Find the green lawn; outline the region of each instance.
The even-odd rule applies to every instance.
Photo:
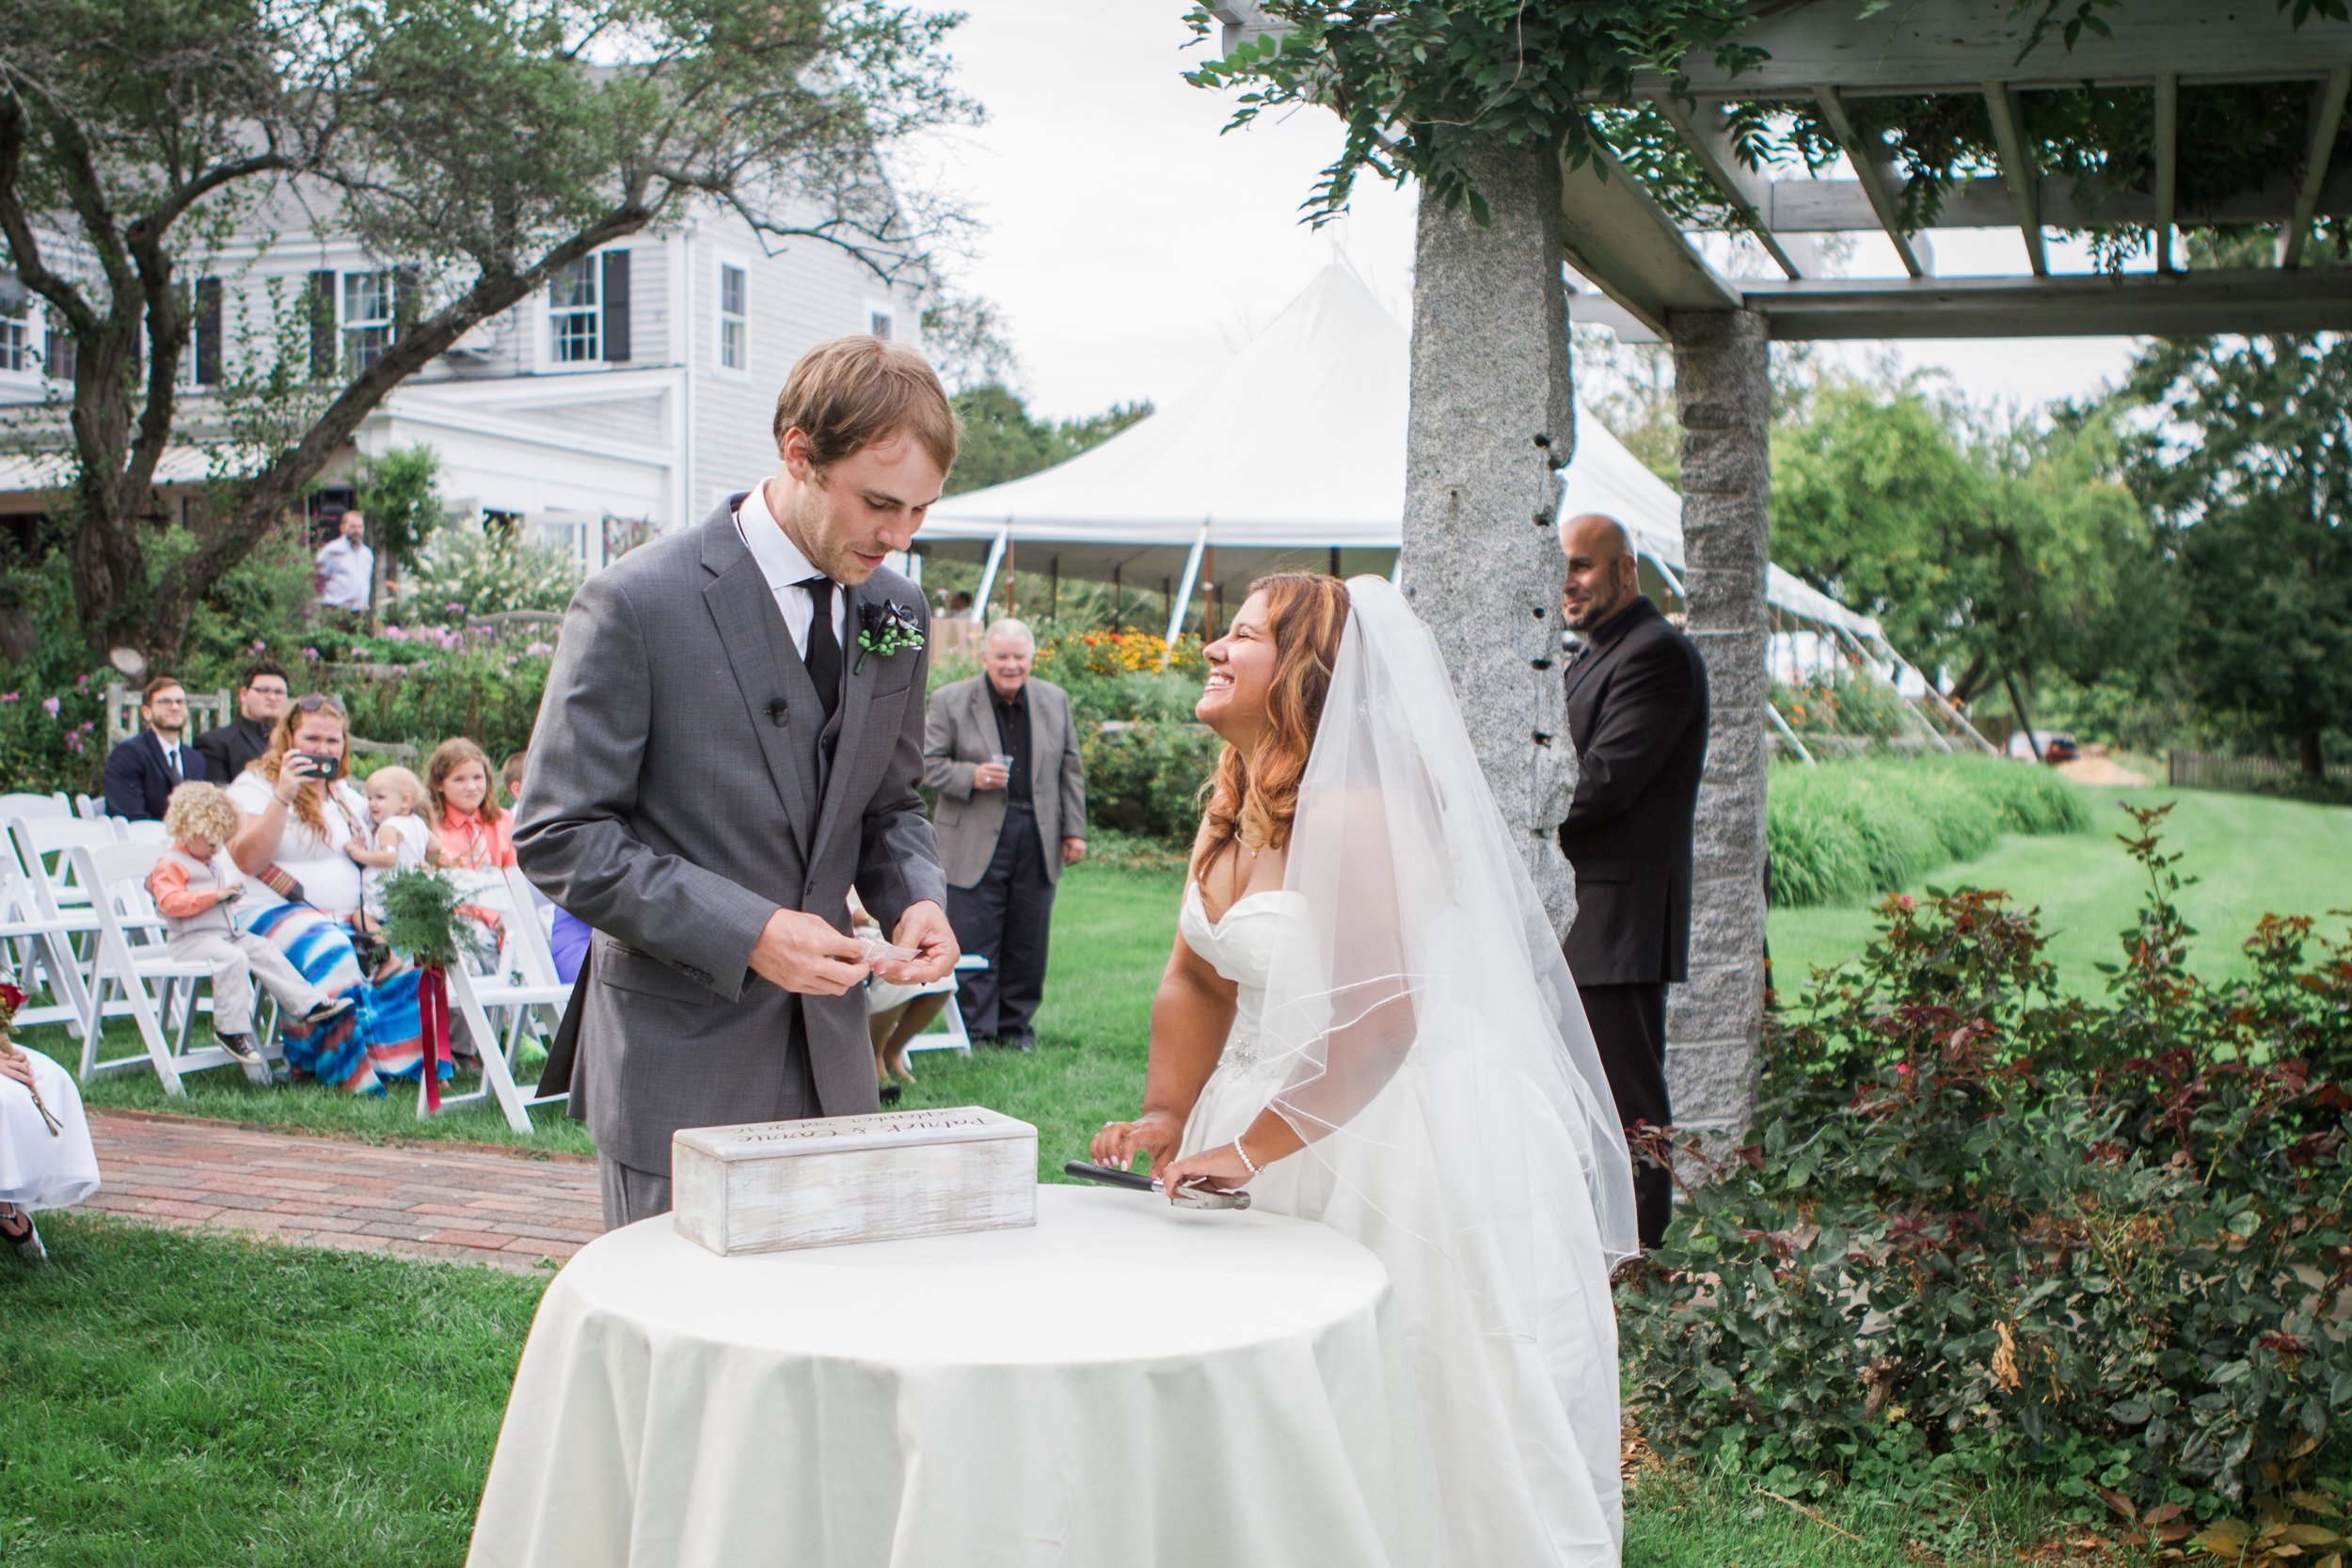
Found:
[[[516,1359],[543,1283],[492,1270],[156,1231],[95,1215],[43,1214],[53,1263],[38,1270],[0,1258],[0,1562],[72,1568],[453,1568],[461,1561]]]
[[[103,1215],[43,1215],[53,1263],[38,1270],[0,1258],[0,1562],[55,1568],[454,1568],[462,1561],[514,1369],[544,1283],[494,1271],[144,1228]],[[1909,1568],[1928,1546],[1951,1564],[2013,1564],[2030,1529],[1997,1516],[1934,1525],[1857,1504],[1820,1511],[1834,1530],[1746,1486],[1653,1468],[1630,1487],[1625,1563],[1641,1568]]]
[[[2005,890],[2018,903],[2040,908],[2062,986],[2080,994],[2096,994],[2105,982],[2094,965],[2118,961],[2117,934],[2130,924],[2146,889],[2145,877],[2114,836],[2133,826],[2114,801],[2141,805],[2178,802],[2162,827],[2167,850],[2186,855],[2176,870],[2200,880],[2184,891],[2183,909],[2201,935],[2191,943],[2191,966],[2205,978],[2223,978],[2250,972],[2240,946],[2264,913],[2327,915],[2328,911],[2352,909],[2352,809],[2210,791],[2150,787],[2098,790],[2092,832],[2054,837],[2009,837],[1976,862],[1942,868],[1907,892],[1969,886]],[[1767,921],[1776,984],[1784,1000],[1794,1000],[1815,966],[1828,967],[1858,954],[1872,937],[1877,914],[1867,908],[1774,910]]]

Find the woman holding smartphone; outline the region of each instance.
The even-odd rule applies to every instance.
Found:
[[[366,985],[346,923],[362,900],[361,868],[345,851],[355,837],[365,843],[371,821],[365,800],[347,774],[348,734],[343,704],[332,695],[311,695],[296,700],[278,721],[267,747],[226,790],[240,814],[240,831],[228,847],[245,880],[236,916],[239,926],[272,942],[312,984],[332,996],[352,995],[357,1006],[340,1018],[311,1029],[281,1020],[286,1060],[295,1074],[352,1092],[378,1092],[385,1078],[415,1079],[421,1057],[421,1033],[416,1006],[416,974],[406,969],[376,986]]]

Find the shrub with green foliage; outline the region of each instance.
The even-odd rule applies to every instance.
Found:
[[[418,554],[415,569],[402,588],[398,611],[404,619],[433,622],[455,621],[511,610],[564,610],[582,579],[576,561],[561,549],[516,537],[512,531],[474,526],[443,527],[427,540]]]
[[[2058,997],[2035,918],[1979,891],[1889,901],[1880,940],[1791,1027],[1776,1033],[1752,1140],[1692,1194],[1666,1243],[1619,1290],[1620,1315],[1645,1433],[1655,1446],[1785,1491],[1819,1494],[1847,1483],[1921,1500],[1956,1481],[2027,1477],[2095,1508],[2229,1516],[2284,1463],[2311,1453],[2332,1474],[2352,1457],[2352,1339],[2344,1331],[2352,1262],[2352,939],[2320,941],[2310,919],[2266,917],[2248,944],[2259,962],[2251,982],[2207,987],[2186,973],[2177,875],[2154,831],[2165,810],[2130,808],[2140,832],[2123,841],[2150,871],[2150,894],[2102,1005]]]
[[[1774,906],[1806,907],[1857,903],[1871,895],[1897,892],[1940,866],[1981,855],[2004,833],[2044,834],[2083,831],[2090,822],[2085,792],[2050,769],[1979,756],[1938,756],[1902,759],[1876,758],[1802,765],[1775,765],[1769,780],[1767,832]]]

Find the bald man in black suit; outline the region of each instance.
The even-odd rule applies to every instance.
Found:
[[[1686,978],[1691,903],[1693,816],[1709,721],[1707,675],[1697,649],[1640,592],[1632,540],[1620,523],[1590,513],[1571,519],[1561,533],[1568,569],[1562,600],[1565,624],[1584,641],[1564,673],[1570,733],[1580,762],[1578,785],[1558,842],[1576,871],[1578,915],[1563,944],[1626,1129],[1671,1126],[1672,1112],[1664,1073],[1664,987]],[[1642,1243],[1654,1248],[1662,1239],[1671,1209],[1672,1179],[1663,1167],[1636,1159],[1635,1188]]]

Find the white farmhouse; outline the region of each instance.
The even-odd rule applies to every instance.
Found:
[[[773,467],[770,418],[785,374],[815,342],[853,332],[911,339],[918,329],[921,281],[886,282],[856,257],[821,240],[799,239],[774,251],[736,214],[712,205],[659,232],[639,234],[585,258],[532,299],[484,324],[381,403],[329,467],[314,517],[348,507],[353,460],[423,442],[440,454],[440,490],[453,514],[505,517],[570,550],[592,571],[626,538],[682,527]],[[183,367],[182,427],[204,431],[223,372],[287,321],[307,333],[313,374],[340,375],[382,350],[397,330],[397,305],[416,275],[281,200],[266,205],[279,216],[235,236],[192,272],[199,321]],[[0,406],[71,396],[72,342],[9,273],[0,270]],[[0,525],[26,531],[70,472],[61,458],[0,452]],[[164,517],[186,506],[215,457],[194,443],[170,450],[157,475]],[[303,328],[301,302],[323,296],[330,305]]]

